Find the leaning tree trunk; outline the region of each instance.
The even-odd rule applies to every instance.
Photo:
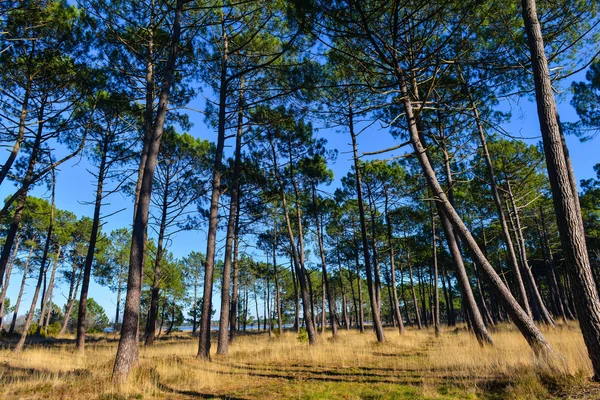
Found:
[[[238,209],[236,212],[236,223],[234,239],[233,269],[232,290],[230,305],[230,322],[229,339],[230,343],[234,343],[238,328],[238,301],[239,279],[239,262],[238,258],[239,254],[239,221],[240,205],[238,200]]]
[[[138,203],[135,209],[135,221],[133,226],[129,274],[122,329],[113,371],[113,379],[115,383],[123,383],[127,378],[130,371],[138,362],[138,331],[141,289],[149,208],[154,174],[167,112],[169,96],[172,84],[181,30],[182,11],[184,0],[177,0],[176,4],[172,38],[168,61],[165,67],[164,78],[161,89],[157,113],[151,137],[145,139],[149,139],[148,151],[143,170],[143,176],[138,198]]]
[[[544,303],[530,268],[527,255],[525,242],[518,209],[512,192],[512,188],[509,180],[507,180],[506,185],[508,190],[508,194],[515,221],[515,235],[519,244],[519,249],[521,256],[522,264],[528,284],[531,289],[532,299],[534,301],[540,315],[542,322],[554,328],[554,321],[547,309]]]
[[[466,270],[459,245],[459,239],[448,218],[442,209],[439,203],[436,203],[440,220],[452,258],[456,267],[457,278],[463,301],[463,306],[467,313],[467,321],[471,323],[470,327],[473,331],[480,345],[493,344],[493,341],[485,326],[481,313],[477,305]],[[448,194],[448,198],[450,206],[454,207],[453,187],[453,183],[450,165],[450,159],[444,143],[442,143],[442,150],[444,157],[444,165]]]
[[[403,103],[406,113],[406,120],[409,128],[410,140],[422,169],[425,177],[434,197],[445,215],[469,251],[474,261],[480,264],[484,273],[515,324],[537,355],[549,357],[552,351],[549,344],[533,321],[519,305],[486,258],[472,235],[468,230],[458,214],[449,201],[437,178],[428,158],[427,151],[422,142],[417,128],[416,121],[407,85],[404,76],[404,71],[398,69],[397,76],[403,98]]]
[[[474,118],[476,123],[489,178],[491,186],[492,195],[498,216],[504,239],[506,245],[510,263],[514,276],[521,305],[531,318],[532,316],[518,262],[513,243],[508,226],[506,216],[505,216],[500,195],[498,188],[496,177],[488,147],[484,128],[481,119],[477,105],[471,93],[468,84],[463,78],[459,69],[459,74],[461,74],[461,78],[466,87],[473,112]]]
[[[409,269],[409,278],[412,296],[415,314],[416,321],[417,323],[418,329],[422,329],[422,325],[419,307],[414,286],[413,274],[410,256],[410,253],[407,249],[407,265]]]
[[[7,160],[2,166],[0,170],[0,186],[8,174],[21,148],[25,136],[27,115],[31,93],[33,78],[33,74],[28,74],[27,82],[25,86],[19,119],[19,123],[17,137]]]
[[[274,219],[273,238],[273,246],[272,250],[273,264],[275,284],[276,296],[275,300],[276,302],[277,313],[278,323],[278,332],[280,338],[283,333],[283,325],[281,305],[280,290],[280,286],[277,265],[277,238],[278,240],[277,231],[277,223]]]
[[[560,129],[557,112],[540,23],[538,19],[535,0],[522,0],[522,11],[532,62],[538,113],[552,194],[565,261],[575,293],[575,305],[582,333],[593,367],[595,380],[600,380],[600,303],[588,256],[578,196],[570,160],[564,144],[564,138]]]

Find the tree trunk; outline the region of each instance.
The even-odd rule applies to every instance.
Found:
[[[409,269],[409,277],[412,296],[416,322],[419,329],[423,329],[421,320],[419,307],[416,295],[414,284],[412,268],[410,257],[410,252],[411,251],[407,250],[407,265]]]
[[[6,267],[10,258],[13,244],[22,219],[25,203],[34,173],[35,167],[40,149],[43,131],[43,123],[45,115],[45,99],[42,99],[38,116],[38,127],[28,163],[27,171],[23,180],[22,187],[24,189],[17,199],[17,202],[12,220],[5,238],[5,242],[0,255],[0,286],[2,286]]]
[[[310,308],[310,300],[308,294],[306,278],[303,262],[303,244],[301,224],[298,225],[299,233],[299,237],[301,248],[300,253],[296,246],[296,239],[292,229],[291,221],[288,210],[287,198],[285,194],[284,186],[278,170],[277,157],[272,137],[269,136],[272,155],[274,163],[273,167],[278,184],[288,233],[293,261],[300,288],[300,293],[302,297],[304,320],[309,339],[309,344],[316,345],[316,334]],[[297,203],[297,213],[301,223],[301,219]]]
[[[212,302],[213,281],[216,246],[216,238],[218,226],[219,210],[219,201],[221,194],[221,179],[223,175],[223,165],[222,161],[224,149],[227,111],[228,79],[228,38],[223,25],[222,41],[223,39],[223,51],[221,59],[221,65],[219,91],[218,134],[217,143],[212,174],[212,182],[207,240],[206,262],[204,280],[203,305],[201,314],[199,342],[197,358],[201,359],[210,360],[210,348],[211,346],[210,337]]]
[[[80,296],[78,313],[76,345],[77,349],[83,352],[85,345],[85,321],[87,309],[87,302],[89,287],[91,276],[91,270],[94,258],[95,248],[98,234],[100,227],[100,214],[103,196],[103,190],[108,148],[109,143],[106,140],[103,144],[101,163],[99,168],[95,200],[95,204],[90,239],[87,252],[83,270],[83,276],[82,287]]]
[[[239,269],[239,262],[238,258],[239,250],[239,225],[240,203],[238,200],[238,209],[236,213],[236,225],[234,239],[233,271],[232,289],[230,311],[230,322],[229,339],[230,343],[234,342],[236,337],[238,326],[237,322],[238,318],[237,309],[238,311]]]
[[[16,322],[21,301],[23,295],[26,282],[27,278],[27,273],[29,268],[29,264],[33,250],[33,247],[31,247],[27,258],[23,273],[22,281],[16,303],[15,304],[15,308],[13,313],[13,317],[11,323],[10,328],[8,332],[9,334],[13,334],[15,330]]]
[[[45,333],[47,334],[47,330],[49,325],[49,321],[52,313],[53,307],[53,291],[55,280],[56,273],[61,252],[62,246],[59,245],[53,267],[49,284],[48,295],[46,301],[47,306],[46,307],[47,312],[46,314],[46,318],[44,326]],[[41,318],[40,323],[42,319],[44,318]]]
[[[395,266],[395,253],[394,251],[391,220],[389,213],[389,203],[388,188],[384,184],[385,206],[385,213],[387,232],[387,236],[390,255],[390,268],[392,292],[393,311],[398,324],[399,334],[404,334],[405,330],[402,316],[400,311],[397,293]]]
[[[385,342],[385,337],[380,317],[379,306],[377,300],[377,296],[371,268],[371,264],[368,241],[365,213],[362,190],[362,184],[360,171],[359,158],[354,127],[352,106],[350,103],[349,108],[349,120],[348,125],[352,141],[353,153],[356,181],[357,194],[360,222],[360,226],[364,260],[365,264],[367,283],[371,307],[374,328],[378,342]]]
[[[135,221],[133,226],[129,274],[122,329],[113,371],[113,379],[115,383],[121,383],[125,381],[130,371],[138,363],[138,328],[143,265],[144,263],[146,235],[148,222],[148,216],[154,173],[167,112],[169,96],[172,84],[178,50],[181,27],[183,0],[177,0],[175,10],[171,46],[162,84],[156,118],[148,146],[148,152],[143,169],[143,176],[138,198],[138,203],[135,209]]]
[[[221,305],[219,326],[217,354],[228,354],[229,336],[228,330],[229,326],[231,275],[231,270],[233,250],[233,244],[235,235],[239,196],[239,179],[241,172],[241,158],[243,115],[243,94],[240,94],[238,118],[238,124],[236,138],[234,167],[231,185],[231,189],[225,249],[223,274],[221,292]]]
[[[15,244],[15,248],[9,264],[6,270],[5,279],[0,296],[0,330],[2,332],[5,313],[5,302],[7,290],[9,286],[11,274],[18,252],[20,243],[20,237],[18,237]]]
[[[45,245],[40,266],[37,282],[31,304],[20,338],[14,349],[14,353],[19,353],[23,348],[32,321],[34,316],[39,294],[46,268],[46,262],[48,257],[54,224],[55,204],[55,186],[53,183],[52,188],[50,218],[50,220],[47,232]]]
[[[493,344],[493,341],[483,322],[483,318],[478,307],[473,294],[469,278],[467,274],[463,259],[459,245],[459,239],[448,218],[442,209],[439,203],[436,203],[443,231],[453,260],[456,267],[457,278],[463,301],[463,307],[468,314],[468,319],[471,323],[471,327],[480,345]],[[449,205],[454,207],[453,184],[449,155],[443,142],[442,149],[444,156],[444,167],[446,176]]]
[[[515,227],[515,234],[517,238],[523,269],[525,273],[525,277],[531,293],[531,299],[540,316],[542,322],[554,328],[554,322],[544,303],[530,268],[527,255],[525,242],[523,234],[523,229],[521,225],[518,209],[515,202],[510,183],[507,179],[507,188],[510,204],[511,204],[516,226]]]
[[[593,279],[587,251],[578,195],[573,175],[571,163],[568,155],[565,151],[564,138],[560,129],[556,107],[540,23],[538,19],[535,0],[522,0],[522,12],[531,55],[539,120],[540,124],[553,200],[558,223],[560,237],[566,264],[575,292],[575,304],[583,337],[593,366],[595,380],[600,380],[600,305],[597,289]]]
[[[435,334],[436,337],[439,337],[440,333],[440,313],[439,290],[438,283],[439,279],[438,274],[437,243],[436,229],[435,222],[435,218],[433,209],[430,204],[431,225],[432,231],[432,244],[433,266],[433,282],[434,280],[433,289],[433,322]]]
[[[316,188],[314,182],[312,184],[312,198],[315,214],[316,228],[318,239],[319,249],[321,260],[323,280],[324,289],[323,308],[323,315],[325,315],[325,296],[326,294],[329,311],[330,325],[331,327],[333,336],[337,336],[337,331],[335,305],[334,301],[332,300],[331,289],[329,283],[326,266],[326,260],[323,239],[322,224],[319,217],[316,200]],[[323,325],[322,329],[324,330],[325,318],[323,318]]]
[[[27,82],[25,86],[19,119],[19,123],[17,137],[12,149],[6,162],[2,166],[0,170],[0,186],[8,174],[20,150],[25,135],[27,112],[29,105],[29,101],[31,93],[33,78],[32,74],[28,74]]]
[[[71,293],[67,302],[67,305],[63,323],[60,333],[61,335],[65,333],[68,327],[68,324],[74,303],[75,299],[77,296],[82,278],[82,270],[77,271],[77,276],[75,276],[75,272],[77,268],[76,265],[73,270],[73,280],[75,281],[74,286],[73,292]]]

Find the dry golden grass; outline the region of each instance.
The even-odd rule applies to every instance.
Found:
[[[216,356],[209,362],[196,360],[197,339],[181,333],[158,341],[152,348],[140,348],[140,364],[127,384],[117,388],[112,386],[110,377],[117,341],[111,336],[99,336],[89,341],[85,354],[76,353],[71,338],[30,345],[20,354],[14,354],[8,349],[0,350],[0,397],[10,399],[173,399],[206,398],[259,399],[302,398],[318,399],[337,398],[457,399],[552,398],[600,398],[600,389],[585,380],[591,373],[591,368],[581,336],[575,325],[545,331],[546,336],[558,353],[556,365],[559,369],[550,373],[538,366],[526,342],[512,326],[502,326],[493,333],[496,346],[481,348],[472,336],[463,329],[444,330],[439,338],[434,337],[433,332],[408,329],[404,336],[399,336],[396,330],[387,329],[387,343],[378,345],[373,334],[341,331],[335,341],[325,334],[315,347],[298,341],[294,333],[285,333],[282,338],[259,334],[240,336],[230,347],[229,356]]]

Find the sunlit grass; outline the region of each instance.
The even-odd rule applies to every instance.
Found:
[[[55,399],[199,398],[399,398],[546,398],[576,396],[579,389],[586,394],[582,398],[589,398],[597,389],[585,380],[593,372],[581,336],[575,324],[543,330],[557,352],[558,368],[551,376],[541,369],[524,339],[512,326],[504,325],[493,331],[494,347],[480,347],[472,335],[460,328],[445,328],[437,339],[431,331],[409,329],[402,337],[393,329],[386,330],[387,343],[377,344],[374,334],[340,330],[339,337],[332,339],[328,333],[320,337],[316,347],[300,342],[294,333],[288,331],[281,337],[256,334],[241,336],[230,347],[230,355],[217,357],[214,344],[211,362],[196,359],[197,339],[183,333],[159,340],[154,347],[140,349],[140,363],[125,386],[113,387],[110,379],[117,343],[112,335],[89,340],[84,354],[75,351],[73,341],[29,345],[21,354],[14,354],[8,349],[0,350],[0,396],[9,399]]]

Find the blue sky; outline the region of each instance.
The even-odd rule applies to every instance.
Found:
[[[92,216],[93,206],[88,204],[93,198],[95,183],[92,176],[86,171],[90,166],[83,157],[63,164],[57,176],[56,197],[56,204],[58,208],[69,210],[80,216]],[[527,138],[528,142],[535,143],[539,141],[539,127],[535,105],[524,98],[517,101],[503,101],[499,106],[503,111],[511,110],[512,116],[511,120],[502,126],[513,136]],[[338,157],[335,163],[330,166],[334,172],[335,180],[331,186],[323,189],[333,191],[339,184],[341,178],[346,175],[351,166],[349,138],[347,133],[334,129],[318,129],[316,135],[327,139],[329,148],[338,150]],[[597,144],[593,142],[581,143],[576,137],[568,136],[567,143],[570,151],[577,180],[594,177],[593,166],[600,161],[596,150]],[[119,209],[126,209],[106,219],[102,230],[106,232],[129,225],[132,218],[132,199],[117,193],[109,197],[103,209],[103,214],[108,215]],[[192,251],[206,252],[206,230],[182,232],[175,236],[169,249],[176,257],[184,257]],[[377,151],[392,146],[396,143],[387,130],[373,126],[359,137],[359,147],[361,152]],[[89,293],[106,311],[110,319],[114,318],[116,295],[92,280]],[[194,125],[188,132],[194,136],[212,141],[216,141],[216,132],[205,124],[203,114],[191,112],[190,117]],[[577,115],[569,103],[569,94],[566,90],[559,100],[559,111],[564,122],[577,120]],[[21,277],[19,273],[12,276],[8,292],[8,296],[14,305]],[[60,283],[54,293],[54,302],[62,306],[66,301],[68,286]],[[21,314],[30,305],[34,279],[30,277],[22,305]],[[14,186],[4,185],[0,190],[0,195],[3,199],[14,190]],[[30,195],[48,197],[49,193],[43,188],[35,188]],[[202,109],[203,100],[197,99],[191,107]],[[581,72],[573,79],[582,81],[585,75]],[[403,149],[388,155],[391,157],[407,150]],[[218,293],[215,299],[215,308],[219,307]],[[247,252],[252,253],[256,251],[249,248]],[[222,257],[222,253],[216,257]]]

